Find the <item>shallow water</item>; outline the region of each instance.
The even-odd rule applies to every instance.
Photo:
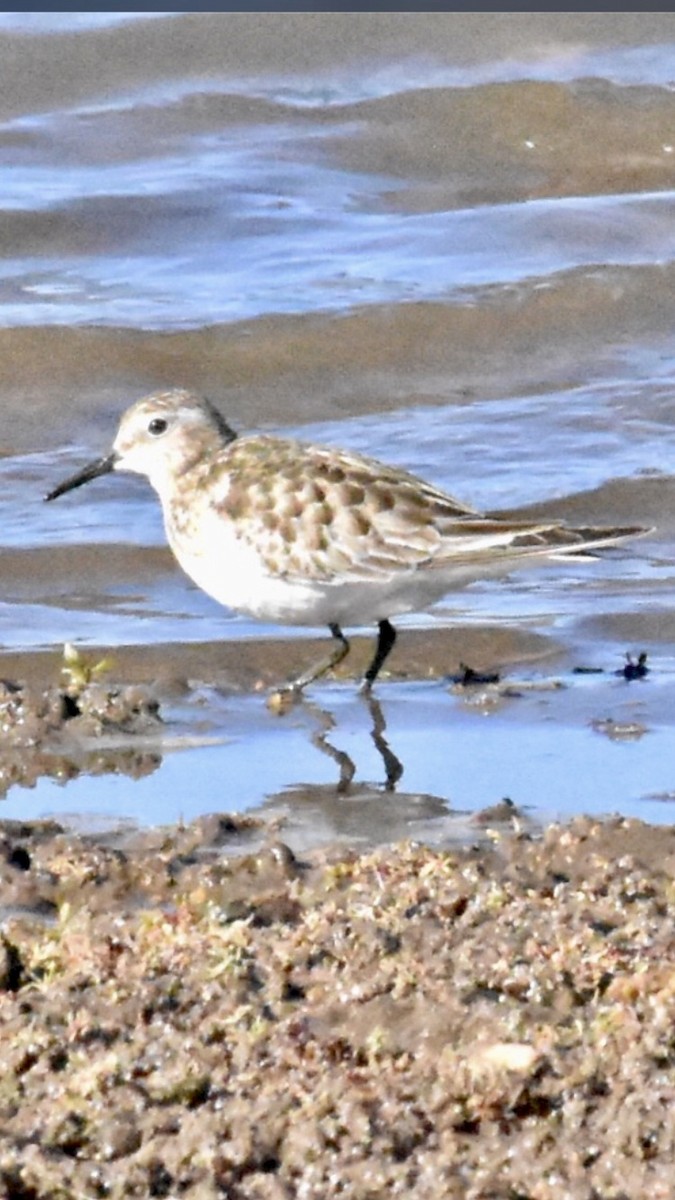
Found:
[[[412,682],[384,684],[380,689],[377,732],[372,712],[349,684],[325,686],[285,718],[272,718],[258,696],[225,695],[202,689],[198,703],[165,707],[166,728],[154,737],[133,740],[143,765],[133,783],[119,775],[82,775],[67,782],[44,778],[28,793],[15,789],[6,802],[7,815],[31,818],[48,814],[88,829],[188,821],[206,811],[244,812],[253,809],[282,821],[283,835],[297,850],[323,841],[367,844],[406,836],[442,844],[480,838],[485,827],[499,828],[499,821],[480,817],[488,801],[511,800],[518,806],[513,818],[525,829],[581,811],[596,815],[625,811],[652,822],[669,821],[675,796],[671,747],[675,678],[673,659],[661,659],[658,678],[628,682],[612,671],[587,676],[564,672],[545,678],[537,671],[513,673],[508,694],[499,698],[489,686],[459,693],[446,685]]]
[[[418,665],[411,678],[380,689],[389,735],[405,767],[395,810],[406,826],[406,797],[432,796],[431,815],[409,798],[410,829],[442,838],[450,808],[471,811],[507,795],[534,814],[588,810],[644,811],[644,795],[675,788],[670,670],[674,516],[672,473],[675,111],[672,70],[675,18],[670,14],[0,14],[0,144],[4,167],[0,251],[0,371],[3,413],[0,467],[1,643],[8,653],[53,648],[55,672],[62,642],[136,647],[139,664],[148,647],[286,637],[220,609],[182,577],[165,549],[157,503],[142,480],[110,478],[45,508],[44,491],[110,443],[122,407],[154,386],[190,386],[207,393],[239,428],[260,427],[351,446],[416,471],[484,510],[524,507],[581,521],[646,524],[657,532],[590,566],[557,566],[475,586],[402,623],[399,669],[407,670],[405,630],[456,625],[538,633],[551,660],[539,669],[542,679],[586,661],[614,670],[627,652],[648,651],[651,673],[636,692],[607,679],[501,709],[480,720]],[[335,763],[316,749],[308,713],[275,722],[259,694],[243,688],[222,704],[212,694],[214,745],[165,751],[160,769],[140,781],[82,776],[62,791],[47,780],[29,794],[14,788],[2,806],[5,813],[83,811],[155,822],[206,809],[284,805],[300,828],[343,835],[334,817]],[[318,688],[315,698],[337,723],[332,738],[356,760],[358,780],[378,781],[367,718],[346,684]],[[636,693],[645,705],[649,735],[617,746],[588,723],[618,713]],[[356,839],[389,831],[380,793],[368,792],[360,805],[339,797],[346,836]],[[297,799],[299,782],[319,788],[319,810]],[[181,738],[189,737],[195,718],[189,706],[174,717]],[[294,634],[289,662],[308,658],[301,630]],[[459,789],[453,767],[459,744],[468,755]],[[649,815],[670,821],[672,801],[658,801]],[[450,649],[438,673],[458,665]]]

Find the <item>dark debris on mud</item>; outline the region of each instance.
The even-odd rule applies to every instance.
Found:
[[[322,851],[301,862],[256,821],[218,815],[172,830],[139,832],[121,848],[66,833],[53,824],[0,823],[0,1033],[3,1069],[0,1079],[0,1190],[6,1197],[60,1200],[70,1197],[226,1197],[236,1200],[344,1197],[375,1200],[386,1197],[561,1200],[672,1197],[675,1154],[675,933],[671,919],[675,873],[675,830],[619,820],[550,827],[540,838],[506,832],[493,846],[441,851],[406,842],[364,854]]]

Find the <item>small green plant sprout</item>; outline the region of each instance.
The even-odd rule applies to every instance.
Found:
[[[106,657],[96,662],[86,659],[72,643],[64,643],[63,662],[61,673],[64,680],[64,689],[67,694],[73,696],[79,695],[88,685],[97,680],[112,668],[114,662],[112,658]]]

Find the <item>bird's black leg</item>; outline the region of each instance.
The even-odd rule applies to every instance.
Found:
[[[321,672],[322,675],[325,671],[331,669],[341,663],[350,651],[350,643],[337,623],[330,623],[329,629],[333,638],[337,640],[338,644],[334,649],[332,655],[329,657],[328,664]]]
[[[384,619],[378,623],[378,640],[374,656],[364,676],[363,687],[367,690],[371,687],[395,643],[397,634],[395,629],[388,620]]]
[[[290,684],[287,690],[297,693],[309,684],[339,664],[349,652],[350,644],[348,640],[337,623],[330,623],[329,628],[331,633],[337,644],[330,655],[305,672]]]

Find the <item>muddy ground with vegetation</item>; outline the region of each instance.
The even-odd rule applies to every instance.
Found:
[[[0,823],[0,1048],[0,1191],[9,1198],[104,1197],[352,1198],[611,1198],[672,1196],[675,1155],[675,940],[672,917],[675,868],[675,830],[618,819],[602,822],[581,818],[537,836],[486,819],[476,845],[445,852],[406,842],[364,853],[320,849],[300,861],[283,842],[283,830],[252,819],[216,815],[183,827],[131,833],[123,843],[73,835],[53,823]]]
[[[187,825],[80,835],[54,821],[0,821],[0,1192],[11,1200],[144,1197],[245,1200],[436,1198],[479,1200],[664,1200],[674,1195],[675,1155],[675,827],[652,827],[635,820],[582,818],[533,832],[506,801],[474,817],[475,836],[460,848],[434,849],[408,841],[365,851],[323,846],[299,858],[284,841],[284,821],[214,813]],[[111,685],[108,663],[68,648],[52,682],[0,683],[1,787],[45,770],[72,771],[72,743],[117,731],[128,736],[129,750],[162,720],[155,691],[139,681]],[[100,770],[121,770],[101,753]]]

